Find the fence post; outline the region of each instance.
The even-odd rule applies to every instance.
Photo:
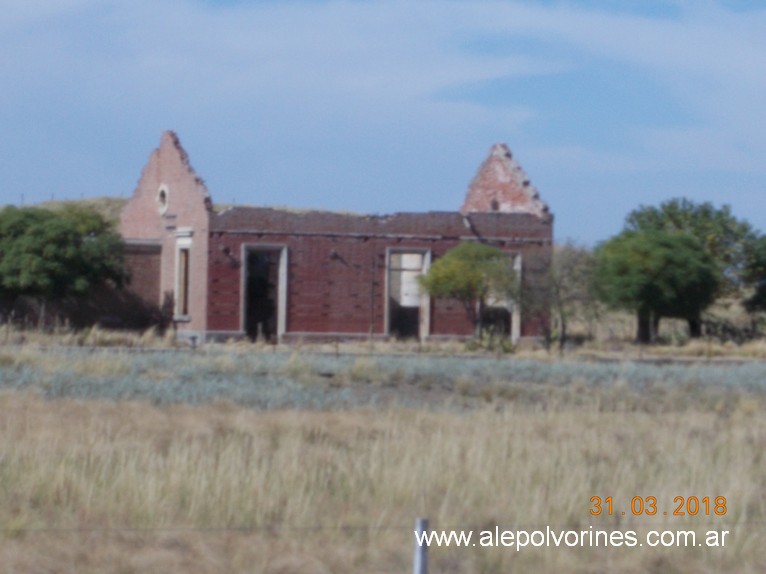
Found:
[[[418,518],[416,522],[416,536],[414,552],[413,574],[427,574],[428,568],[427,552],[428,548],[427,544],[420,545],[418,542],[428,530],[428,518]]]

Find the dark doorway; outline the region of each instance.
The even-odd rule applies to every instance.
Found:
[[[483,312],[482,317],[482,323],[483,329],[487,330],[492,336],[510,336],[511,332],[511,313],[506,307],[486,307]]]
[[[247,266],[245,302],[245,331],[250,339],[272,340],[277,334],[277,318],[280,250],[269,250],[249,249],[247,253]]]
[[[420,313],[419,307],[407,307],[401,306],[398,302],[391,298],[389,302],[390,308],[390,333],[398,338],[417,338],[419,335],[419,321]]]

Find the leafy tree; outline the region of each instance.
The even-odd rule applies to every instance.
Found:
[[[747,254],[747,264],[745,270],[745,280],[754,287],[754,291],[750,297],[745,300],[745,307],[749,312],[760,311],[766,311],[766,237],[762,236],[749,247]]]
[[[104,235],[112,232],[112,236],[119,237],[114,231],[114,227],[115,223],[106,218],[103,214],[92,207],[78,203],[65,203],[57,209],[52,211],[58,215],[74,223],[77,229],[83,236],[96,235]]]
[[[705,250],[716,262],[725,280],[720,282],[720,286],[731,291],[741,286],[746,272],[747,254],[757,240],[758,235],[747,222],[736,218],[727,204],[717,209],[711,202],[697,203],[685,198],[674,198],[663,203],[658,207],[642,206],[630,213],[626,219],[625,229],[632,231],[651,231],[684,232],[694,236],[698,240]]]
[[[96,286],[108,281],[121,287],[127,279],[124,264],[121,238],[101,216],[89,210],[74,208],[57,213],[43,209],[7,207],[0,212],[0,293],[10,302],[23,295],[36,299],[41,305],[41,320],[44,320],[45,302],[58,301],[70,296],[85,296]]]
[[[554,246],[552,263],[548,275],[548,287],[549,299],[553,314],[556,318],[559,326],[559,348],[562,352],[567,342],[569,324],[572,319],[582,318],[592,322],[598,314],[598,303],[593,288],[594,256],[592,251],[586,248],[577,246],[572,243]]]
[[[599,246],[596,252],[595,278],[597,291],[604,302],[612,307],[636,311],[638,320],[637,340],[645,344],[654,338],[661,317],[674,317],[687,319],[692,335],[699,334],[701,312],[715,300],[720,273],[715,261],[692,235],[685,233],[670,233],[663,231],[626,231]]]
[[[421,286],[432,298],[451,298],[459,300],[464,306],[473,323],[475,336],[480,336],[483,328],[482,319],[484,312],[491,297],[501,299],[510,297],[517,283],[508,254],[500,249],[485,244],[473,242],[463,242],[448,251],[431,265],[428,273],[418,278]]]

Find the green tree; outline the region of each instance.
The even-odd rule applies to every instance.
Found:
[[[23,208],[7,207],[0,212],[0,292],[7,301],[12,303],[17,297],[24,296],[34,298],[40,303],[42,321],[46,302],[62,300],[67,297],[87,295],[93,288],[108,281],[119,287],[128,280],[124,265],[122,239],[98,213],[80,208],[72,208],[58,213],[39,208]]]
[[[421,286],[432,298],[454,298],[462,303],[474,326],[474,336],[480,336],[483,328],[482,318],[490,298],[503,299],[513,298],[517,283],[508,254],[500,249],[485,244],[473,242],[463,242],[448,251],[431,265],[428,273],[418,278]]]
[[[745,279],[749,285],[753,286],[753,292],[744,302],[745,307],[749,312],[762,311],[766,311],[766,237],[762,236],[750,246],[747,253],[747,264],[745,270]]]
[[[714,301],[717,293],[720,273],[715,261],[702,246],[696,238],[686,233],[670,233],[663,231],[626,231],[599,246],[596,251],[595,284],[600,298],[610,307],[636,311],[638,320],[637,340],[643,343],[651,342],[655,336],[661,317],[683,318],[688,321],[693,335],[698,334],[701,312]]]
[[[663,203],[658,207],[642,206],[630,213],[626,219],[625,229],[631,231],[650,231],[683,232],[694,236],[717,264],[724,280],[719,282],[720,287],[729,291],[733,291],[741,287],[745,279],[748,253],[759,236],[747,222],[736,218],[727,204],[717,209],[711,202],[697,203],[685,198],[674,198]]]

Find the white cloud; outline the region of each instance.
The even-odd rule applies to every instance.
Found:
[[[369,159],[371,172],[392,174],[389,182],[368,182],[372,195],[397,185],[405,197],[416,184],[423,194],[422,205],[447,208],[454,202],[442,203],[448,185],[450,198],[462,192],[476,167],[476,161],[494,141],[505,139],[538,167],[547,161],[574,177],[649,171],[721,169],[761,174],[766,138],[759,127],[766,122],[766,74],[766,12],[733,13],[714,3],[680,2],[680,17],[655,17],[578,7],[572,4],[536,5],[521,2],[421,0],[239,3],[222,8],[189,0],[133,0],[129,2],[90,0],[12,1],[0,17],[0,73],[4,78],[0,115],[10,131],[39,133],[59,145],[76,134],[85,141],[93,130],[130,131],[147,146],[154,145],[159,129],[176,126],[208,156],[205,175],[245,202],[249,181],[279,182],[296,191],[309,180],[320,204],[332,190],[340,203],[358,200],[344,195],[344,172],[354,169],[343,158],[363,141],[376,141],[381,152]],[[657,95],[688,111],[690,120],[672,125],[628,125],[624,135],[630,149],[616,151],[577,139],[578,133],[553,134],[551,141],[541,142],[534,132],[559,94],[541,94],[540,103],[515,101],[511,90],[504,106],[489,105],[479,97],[466,101],[444,101],[444,91],[494,80],[547,76],[608,65],[628,75],[639,69],[668,92]],[[304,151],[316,146],[322,159],[338,158],[322,171],[317,162],[300,167],[318,171],[293,174],[282,153],[288,144]],[[28,149],[0,148],[10,158],[1,170],[26,169]],[[232,173],[223,148],[233,157],[256,158]],[[133,184],[138,166],[126,165],[123,178]],[[557,190],[541,189],[555,211]],[[81,153],[107,154],[84,144]]]

